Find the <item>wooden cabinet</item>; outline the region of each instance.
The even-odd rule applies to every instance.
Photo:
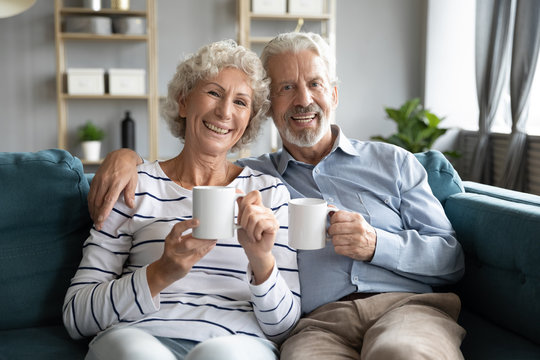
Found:
[[[55,0],[55,36],[57,61],[56,62],[56,90],[58,113],[58,148],[71,150],[68,142],[69,116],[69,103],[74,100],[81,101],[89,100],[106,102],[115,101],[141,101],[146,102],[147,112],[148,149],[140,152],[150,160],[156,159],[158,154],[158,120],[157,65],[155,10],[155,0],[144,0],[145,10],[127,10],[103,9],[96,11],[86,8],[64,6],[63,0]],[[123,51],[120,44],[138,42],[145,43],[146,69],[146,95],[111,95],[106,93],[102,95],[70,95],[67,91],[66,81],[67,71],[66,46],[67,42],[92,43],[103,44],[112,42],[119,45],[114,47],[115,52]],[[146,25],[146,32],[141,35],[127,35],[113,33],[106,35],[76,32],[65,32],[63,25],[66,18],[87,17],[96,16],[111,18],[134,17],[144,18]],[[78,67],[89,67],[81,62]],[[110,51],[111,47],[109,45],[106,50]],[[114,149],[105,149],[109,151]]]

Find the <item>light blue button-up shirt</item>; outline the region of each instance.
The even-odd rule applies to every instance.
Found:
[[[288,188],[292,198],[303,197],[322,198],[339,209],[359,213],[376,229],[377,239],[375,254],[370,262],[358,261],[335,253],[331,241],[323,250],[298,250],[298,262],[301,287],[303,312],[309,312],[326,303],[335,301],[353,292],[408,292],[423,293],[432,291],[431,286],[452,283],[460,279],[464,271],[464,261],[462,249],[440,203],[432,193],[427,181],[427,174],[414,155],[398,147],[380,142],[366,142],[347,139],[336,125],[332,125],[332,130],[337,137],[331,152],[315,166],[297,161],[284,149],[255,158],[243,159],[238,163],[280,178]]]

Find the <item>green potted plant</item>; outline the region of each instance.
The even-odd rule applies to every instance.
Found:
[[[398,132],[386,138],[379,135],[371,137],[372,140],[387,142],[401,147],[413,153],[422,152],[430,149],[435,141],[441,136],[446,133],[447,129],[439,128],[439,124],[445,118],[440,118],[436,115],[423,107],[418,97],[405,102],[400,108],[394,108],[386,107],[385,110],[389,119],[393,120],[397,124]],[[454,151],[448,151],[444,154],[454,157],[460,156]]]
[[[96,162],[100,160],[101,142],[105,136],[104,130],[96,126],[92,121],[88,120],[84,125],[80,127],[78,133],[82,148],[83,152],[84,159],[87,161],[92,161]]]

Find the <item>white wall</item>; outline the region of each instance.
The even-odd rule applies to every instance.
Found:
[[[337,0],[337,11],[338,15],[337,38],[337,69],[340,80],[339,97],[340,103],[337,114],[337,122],[345,131],[349,137],[366,140],[375,135],[388,135],[396,131],[395,123],[386,119],[384,107],[398,107],[408,99],[423,96],[423,85],[425,29],[425,10],[426,2],[421,0],[409,0],[405,1],[395,0],[351,0],[347,1]]]
[[[398,106],[410,97],[423,96],[424,79],[423,75],[424,59],[426,0],[337,0],[337,71],[340,79],[337,121],[344,129],[349,137],[365,139],[378,134],[387,135],[395,130],[393,122],[385,119],[384,106]],[[57,120],[55,89],[55,57],[53,0],[39,0],[29,11],[14,17],[0,20],[0,135],[0,151],[35,151],[56,146]],[[236,37],[236,0],[158,0],[158,47],[159,91],[163,93],[179,59],[208,42]],[[92,115],[106,119],[110,132],[106,145],[107,152],[119,146],[119,123],[126,107],[134,107],[136,120],[144,125],[138,127],[137,141],[143,146],[146,142],[144,107],[131,102],[119,104],[113,112],[103,109],[100,102],[91,103],[81,102],[70,106],[70,115],[76,115],[79,107],[91,107]],[[160,130],[160,156],[168,156],[176,153],[180,145],[169,134],[164,124]],[[254,154],[269,150],[268,134],[264,134],[254,147]],[[116,56],[110,61],[138,62],[125,56]]]
[[[475,58],[475,2],[468,0],[429,0],[428,7],[426,53],[425,105],[438,115],[445,117],[442,127],[461,127],[472,130],[477,129],[477,122],[478,108],[476,91]]]

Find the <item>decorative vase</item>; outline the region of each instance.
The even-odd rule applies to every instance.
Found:
[[[88,161],[94,161],[96,162],[100,160],[101,141],[85,141],[83,142],[82,143],[82,148],[84,159]]]

